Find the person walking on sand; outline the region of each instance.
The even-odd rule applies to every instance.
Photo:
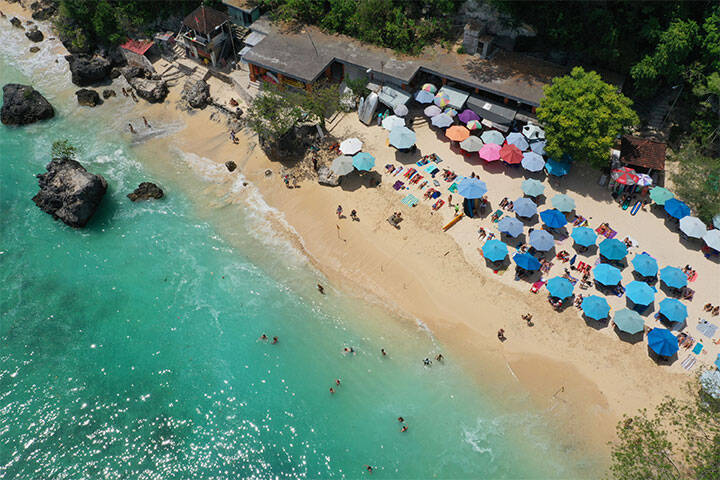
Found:
[[[152,128],[151,126],[147,120],[145,116],[142,116],[143,121],[146,128]]]
[[[342,216],[343,209],[341,205],[338,205],[337,210],[336,208],[336,213],[339,219],[343,217]]]
[[[132,134],[135,134],[136,132],[134,128],[131,123],[128,123],[128,125],[129,129]]]
[[[351,219],[354,221],[359,221],[359,217],[357,216],[357,212],[354,208],[351,212]]]
[[[126,97],[128,97],[128,93],[126,89],[123,86],[122,89],[122,94]]]
[[[506,340],[504,328],[500,328],[497,333],[498,339],[502,342]]]
[[[317,286],[317,288],[320,294],[325,294],[324,289],[323,285],[322,285],[318,283]]]

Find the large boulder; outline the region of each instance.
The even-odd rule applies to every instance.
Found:
[[[205,81],[200,79],[195,81],[190,79],[184,83],[182,98],[187,102],[190,107],[201,109],[208,105],[211,99],[209,86]]]
[[[158,103],[164,101],[169,91],[166,83],[163,79],[157,80],[137,77],[130,80],[129,82],[139,97],[144,99],[151,103]]]
[[[32,11],[32,18],[36,20],[43,21],[48,19],[54,15],[57,11],[57,7],[56,3],[52,0],[40,0],[34,2],[30,4],[30,8]]]
[[[28,39],[34,42],[40,42],[44,40],[44,36],[42,32],[39,30],[37,26],[33,25],[26,30],[25,35]]]
[[[9,21],[10,21],[11,25],[16,28],[24,29],[23,24],[22,26],[22,21],[16,17],[12,17]]]
[[[29,48],[29,52],[32,53],[36,53],[40,51],[40,47],[34,46],[33,46]]]
[[[102,176],[90,173],[77,161],[68,158],[52,159],[46,168],[48,173],[37,175],[40,191],[32,199],[39,208],[68,225],[75,228],[81,228],[85,226],[98,208],[107,189],[107,183]]]
[[[237,168],[237,164],[232,160],[229,160],[225,162],[225,165],[229,172],[233,172]]]
[[[339,177],[332,172],[327,166],[323,166],[318,169],[318,183],[323,185],[334,186],[339,186]]]
[[[76,85],[81,87],[96,84],[105,80],[109,75],[112,68],[111,64],[106,58],[99,56],[92,56],[81,54],[73,54],[65,57],[69,64],[72,76],[72,82]]]
[[[134,191],[127,195],[130,200],[134,202],[138,200],[160,199],[163,198],[164,194],[163,190],[155,184],[150,182],[142,182]]]
[[[89,89],[80,89],[75,92],[77,98],[78,104],[84,106],[94,107],[102,102],[99,95],[95,90]]]
[[[142,77],[147,77],[147,71],[137,66],[131,65],[127,66],[119,69],[119,71],[126,80],[126,81],[130,82],[132,79]]]
[[[54,116],[54,110],[51,104],[38,92],[32,86],[17,84],[8,84],[3,87],[3,104],[0,113],[0,117],[3,124],[8,125],[23,125],[33,123],[37,121],[49,119]]]

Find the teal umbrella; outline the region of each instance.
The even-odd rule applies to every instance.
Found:
[[[613,238],[614,239],[606,239],[602,241],[599,245],[599,251],[602,256],[610,260],[620,260],[624,258],[627,254],[627,249],[626,245],[622,242],[618,240]]]
[[[605,298],[596,295],[592,295],[582,299],[581,308],[587,317],[597,320],[601,320],[608,317],[610,310],[610,306]]]
[[[655,277],[658,273],[658,265],[656,260],[647,253],[644,253],[637,255],[633,258],[632,263],[635,269],[641,276],[646,277]]]
[[[572,164],[565,162],[559,162],[550,158],[545,165],[546,170],[549,175],[558,176],[563,176],[569,173]]]
[[[674,298],[666,298],[659,303],[659,313],[665,317],[669,322],[682,322],[687,319],[688,314],[686,305]]]
[[[572,295],[574,287],[572,283],[567,279],[563,277],[554,277],[548,281],[547,286],[548,291],[551,297],[555,297],[560,299],[564,299]]]
[[[485,144],[492,143],[490,144],[502,145],[505,139],[501,132],[494,130],[487,130],[480,135],[482,140]]]
[[[650,190],[650,197],[656,204],[660,205],[664,205],[667,200],[674,198],[674,194],[665,188],[656,186]]]
[[[660,275],[661,281],[665,283],[669,287],[677,289],[680,289],[686,286],[688,279],[686,274],[679,268],[670,266],[666,266],[660,271]]]
[[[594,279],[599,283],[606,286],[614,286],[620,283],[622,279],[622,275],[620,270],[613,266],[608,264],[600,264],[593,269]]]
[[[571,236],[575,242],[579,245],[584,247],[588,247],[595,244],[597,236],[597,234],[592,228],[586,227],[575,227],[572,232]]]
[[[508,252],[507,245],[501,241],[496,239],[491,239],[484,244],[482,248],[483,256],[492,262],[503,260],[507,256]]]
[[[361,152],[353,156],[353,166],[357,169],[361,171],[370,171],[375,164],[375,158],[370,154],[365,152]]]
[[[389,143],[393,146],[398,149],[406,149],[412,147],[415,143],[416,139],[416,135],[413,131],[406,127],[398,127],[389,132]]]
[[[551,199],[551,202],[554,207],[561,212],[569,212],[575,209],[575,201],[569,196],[565,194],[558,194]]]
[[[635,305],[647,306],[653,303],[655,294],[655,290],[646,283],[637,281],[631,281],[626,288],[626,295]]]
[[[633,310],[625,308],[617,312],[614,316],[613,321],[619,330],[634,335],[644,330],[644,321],[640,314]]]
[[[534,197],[540,196],[544,193],[545,187],[540,181],[533,179],[527,179],[522,182],[521,186],[524,193],[529,196]]]

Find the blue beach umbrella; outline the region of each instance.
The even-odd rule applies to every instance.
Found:
[[[547,232],[543,230],[533,230],[529,235],[529,239],[530,245],[534,248],[539,251],[547,251],[553,248],[554,244],[554,239],[552,235]]]
[[[631,301],[637,305],[647,306],[653,303],[655,294],[655,291],[647,283],[636,281],[631,281],[626,288],[626,295]]]
[[[577,227],[572,230],[571,236],[575,242],[579,245],[584,247],[588,247],[595,244],[597,236],[597,234],[592,228],[586,227]]]
[[[654,328],[647,334],[648,345],[655,353],[661,356],[669,357],[675,354],[679,349],[679,345],[677,339],[669,330],[662,328]]]
[[[440,128],[444,128],[449,126],[453,124],[453,118],[448,115],[444,113],[442,113],[432,117],[431,120],[432,125]]]
[[[492,262],[503,260],[507,256],[508,252],[507,245],[501,241],[496,239],[489,240],[483,245],[482,250],[484,257]]]
[[[570,163],[564,162],[559,162],[550,158],[546,163],[545,167],[549,175],[558,176],[563,176],[569,173],[571,167]]]
[[[416,101],[422,104],[428,104],[433,102],[434,98],[434,94],[426,90],[421,90],[416,93],[415,98]]]
[[[643,253],[638,255],[637,255],[632,259],[632,263],[636,272],[638,272],[641,276],[646,277],[655,277],[658,273],[658,265],[656,260],[647,253]]]
[[[365,152],[361,152],[353,156],[353,166],[357,169],[361,171],[370,171],[375,164],[375,158],[370,154]]]
[[[665,202],[664,207],[665,211],[670,215],[675,218],[680,219],[690,214],[690,208],[683,202],[675,198],[671,198]]]
[[[411,147],[415,144],[416,138],[415,132],[406,127],[398,127],[389,132],[389,143],[396,148],[401,149],[406,149]]]
[[[560,299],[564,299],[572,295],[574,287],[572,283],[566,278],[560,277],[554,277],[548,281],[547,286],[548,291],[551,297],[555,297]]]
[[[680,289],[686,286],[688,279],[686,274],[680,269],[676,267],[668,266],[660,270],[660,277],[661,281],[665,283],[669,287],[673,288]]]
[[[442,113],[442,110],[438,107],[434,105],[430,105],[424,109],[424,113],[427,117],[431,118]]]
[[[522,268],[529,271],[535,271],[540,269],[541,265],[539,261],[533,256],[529,254],[525,253],[517,253],[512,257],[518,267]]]
[[[545,187],[540,181],[533,179],[527,179],[522,182],[521,186],[524,193],[529,196],[534,197],[540,196],[544,193]]]
[[[644,321],[640,314],[633,310],[625,308],[617,312],[613,317],[613,321],[619,330],[634,335],[644,330]]]
[[[613,238],[614,239],[606,239],[602,241],[599,245],[599,250],[601,255],[606,258],[610,260],[620,260],[624,258],[627,254],[627,249],[626,245],[622,242],[618,240]]]
[[[613,266],[608,264],[603,263],[595,267],[593,270],[594,279],[599,283],[606,286],[612,286],[616,285],[620,283],[622,279],[622,275],[620,270]]]
[[[540,155],[544,155],[545,153],[546,140],[538,140],[530,143],[530,150]]]
[[[485,183],[477,178],[463,177],[457,184],[457,193],[467,199],[473,199],[482,198],[487,192],[487,187]]]
[[[561,212],[570,212],[575,209],[575,201],[569,196],[565,194],[558,194],[551,199],[551,202],[554,207]]]
[[[534,152],[530,151],[523,154],[523,158],[520,164],[527,170],[533,172],[538,172],[542,170],[545,166],[545,161],[542,156]]]
[[[548,227],[553,228],[560,228],[564,226],[567,222],[567,221],[563,213],[556,209],[549,209],[541,212],[540,216],[542,220]]]
[[[581,308],[587,317],[597,320],[601,320],[606,318],[609,316],[610,306],[605,298],[596,295],[592,295],[582,299]]]
[[[674,298],[666,298],[659,303],[659,313],[672,322],[682,322],[687,319],[688,314],[686,305]]]
[[[528,142],[522,134],[518,132],[511,132],[506,138],[506,143],[514,145],[522,151],[528,150]]]
[[[494,130],[487,130],[481,134],[481,138],[485,144],[490,143],[500,145],[504,144],[504,138],[501,132]]]
[[[506,234],[512,237],[516,237],[520,235],[523,231],[524,226],[522,222],[513,217],[506,216],[498,222],[498,228],[501,232]]]
[[[533,216],[537,213],[537,205],[533,201],[525,197],[521,197],[513,202],[513,210],[518,216],[522,217],[529,218]]]

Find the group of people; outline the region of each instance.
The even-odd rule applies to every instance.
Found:
[[[131,88],[128,92],[123,86],[122,90],[122,94],[126,97],[131,97],[134,102],[136,103],[139,101],[138,100],[133,90]]]
[[[145,127],[149,129],[152,128],[145,116],[142,116],[142,119],[144,123]],[[135,129],[132,124],[132,123],[129,122],[128,124],[129,128],[129,131],[133,134],[137,133]]]
[[[260,340],[265,341],[269,340],[268,336],[264,333],[263,333],[260,338]],[[274,336],[272,339],[271,344],[277,344],[278,342],[279,341],[277,336]]]
[[[713,306],[713,305],[709,303],[704,306],[704,311],[710,313],[714,316],[716,316],[720,314],[720,306]]]

